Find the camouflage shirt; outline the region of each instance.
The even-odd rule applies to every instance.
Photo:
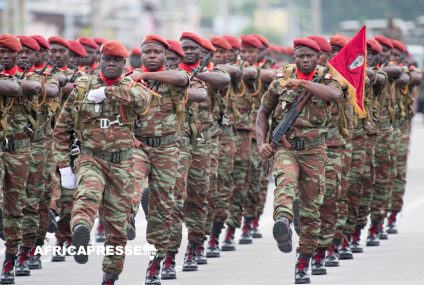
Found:
[[[305,105],[295,122],[293,126],[294,131],[290,137],[305,138],[308,140],[312,140],[317,137],[325,135],[328,131],[326,126],[328,117],[327,102],[315,96],[312,96]],[[273,81],[263,97],[262,104],[269,109],[273,110],[271,132],[273,131],[278,124],[288,112],[291,106],[302,92],[303,88],[296,90],[289,90],[282,86],[284,80],[280,78]],[[323,84],[333,86],[341,90],[338,83],[329,76],[323,79]],[[296,78],[296,75],[293,71],[292,78]],[[316,72],[314,78],[318,77],[318,72]]]
[[[146,113],[140,116],[137,124],[135,133],[137,137],[162,137],[174,134],[178,131],[177,112],[176,114],[177,105],[182,103],[186,98],[186,94],[188,86],[182,87],[175,86],[161,82],[158,86],[156,93],[158,93],[162,97],[153,96],[149,109]],[[154,81],[145,81],[149,87]],[[137,71],[142,73],[144,71],[136,69]]]
[[[84,99],[79,112],[75,108],[78,92],[78,87],[72,91],[61,112],[53,132],[54,146],[54,158],[60,168],[65,167],[70,165],[70,147],[72,143],[73,133],[78,127],[75,124],[77,120],[81,121],[83,126],[81,130],[82,137],[81,146],[82,150],[88,150],[94,152],[118,152],[133,148],[134,144],[134,132],[135,118],[136,114],[140,115],[146,112],[151,100],[151,92],[141,84],[135,83],[129,78],[123,77],[113,85],[105,88],[106,99],[100,103],[96,104],[86,98],[88,92],[85,93]],[[93,76],[88,83],[89,90],[97,89],[106,85],[99,76]],[[106,128],[101,128],[101,121],[106,119],[112,122],[117,120],[120,115],[122,124],[115,123]],[[82,78],[77,81],[77,86]]]

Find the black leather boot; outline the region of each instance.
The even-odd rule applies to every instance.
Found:
[[[177,279],[175,267],[176,262],[175,261],[175,257],[177,252],[173,251],[168,251],[164,260],[161,273],[161,279],[165,280],[170,279]]]
[[[279,250],[284,253],[288,253],[292,251],[292,232],[290,226],[290,221],[285,217],[281,217],[276,220],[273,227],[273,236],[277,243]]]
[[[154,259],[150,261],[146,272],[145,285],[160,285],[161,283],[161,281],[159,273],[160,271],[162,258],[160,257],[155,257]]]
[[[327,273],[325,266],[325,255],[326,249],[324,248],[317,248],[312,258],[311,265],[311,274],[314,275],[326,275]]]
[[[224,251],[236,251],[234,239],[235,228],[231,226],[228,226],[226,231],[225,238],[221,247],[221,250]]]
[[[16,257],[14,254],[6,253],[5,257],[5,261],[4,261],[0,280],[0,284],[15,284],[15,274],[14,269]]]
[[[198,244],[192,241],[189,241],[185,255],[183,264],[182,271],[197,271],[198,269],[197,262],[196,264],[195,257],[195,249],[197,245]]]
[[[363,253],[363,249],[361,245],[360,246],[360,242],[361,228],[360,227],[356,227],[354,233],[353,231],[352,236],[351,249],[352,253]]]
[[[108,273],[104,272],[103,275],[103,280],[101,284],[102,285],[114,285],[116,280],[118,280],[118,275],[112,273]]]
[[[297,260],[295,268],[295,284],[310,284],[309,266],[311,258],[311,255],[300,253]]]
[[[16,259],[15,270],[15,275],[18,276],[30,276],[30,270],[28,267],[28,263],[29,253],[31,249],[30,247],[20,246],[18,254]]]
[[[241,237],[239,241],[239,244],[252,244],[253,240],[250,231],[253,220],[253,218],[249,218],[245,217],[244,219],[244,223],[242,229],[242,233]]]

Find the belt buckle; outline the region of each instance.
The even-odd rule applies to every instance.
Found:
[[[111,125],[111,121],[109,119],[105,118],[101,118],[100,121],[100,128],[105,129],[110,127]]]
[[[72,156],[76,156],[80,154],[80,147],[78,145],[74,144],[71,147],[70,155]]]
[[[121,158],[121,153],[119,152],[113,152],[111,158],[111,162],[114,163],[119,163]]]
[[[161,139],[159,138],[158,138],[151,137],[147,138],[147,144],[152,147],[159,147],[161,144]]]
[[[298,139],[296,140],[295,141],[295,149],[298,150],[304,150],[305,148],[305,139]]]

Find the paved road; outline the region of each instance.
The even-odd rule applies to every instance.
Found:
[[[405,199],[405,207],[399,218],[399,235],[391,235],[389,240],[383,241],[381,247],[365,248],[364,254],[355,254],[353,260],[341,261],[340,268],[329,268],[327,276],[312,276],[312,283],[317,285],[321,284],[330,285],[337,284],[380,285],[397,285],[401,284],[414,285],[424,285],[424,245],[423,241],[424,233],[424,193],[422,188],[424,181],[424,128],[423,119],[420,115],[414,122],[409,164],[407,192]],[[295,253],[285,254],[279,252],[272,237],[272,184],[270,188],[265,212],[261,225],[261,229],[264,235],[264,239],[254,240],[254,245],[239,245],[236,252],[222,253],[221,259],[208,259],[209,265],[201,265],[198,272],[181,272],[181,267],[178,267],[178,279],[171,281],[162,281],[162,284],[187,285],[231,284],[236,285],[255,284],[293,284]],[[90,256],[89,262],[85,265],[79,265],[74,262],[72,257],[68,257],[65,263],[51,263],[48,256],[43,256],[43,270],[31,271],[31,277],[16,277],[16,284],[29,285],[39,284],[50,285],[101,284],[101,256]],[[129,285],[144,284],[144,276],[149,258],[145,256],[127,256],[124,272],[117,284]],[[146,241],[144,236],[146,225],[143,213],[137,217],[137,239],[128,243],[130,245],[144,245]],[[184,242],[177,263],[181,265],[186,244]],[[49,245],[53,245],[55,237],[49,236]],[[362,240],[366,238],[364,233]]]

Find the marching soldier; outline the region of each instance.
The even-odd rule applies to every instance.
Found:
[[[273,234],[279,248],[283,252],[291,252],[292,245],[290,224],[293,218],[292,206],[296,190],[298,188],[301,208],[300,214],[301,230],[295,274],[295,284],[309,283],[310,279],[308,271],[311,258],[316,249],[320,223],[318,212],[322,201],[325,188],[325,164],[327,159],[325,142],[327,115],[327,102],[337,102],[341,97],[341,90],[337,82],[331,79],[331,76],[325,76],[324,83],[317,83],[310,81],[322,72],[317,66],[320,48],[312,39],[298,39],[294,41],[296,71],[286,82],[279,79],[275,80],[265,94],[257,118],[256,128],[259,151],[263,158],[268,159],[274,156],[273,174],[277,187],[275,191],[274,206],[274,223]],[[278,145],[275,150],[266,140],[269,129],[268,120],[272,112],[272,128],[275,128],[304,89],[312,93],[312,97],[306,104],[294,123],[294,131],[287,139],[288,145]]]
[[[128,54],[124,46],[116,41],[107,41],[102,46],[100,67],[102,72],[97,76],[80,78],[76,84],[76,88],[72,91],[61,112],[53,133],[55,157],[61,176],[61,185],[67,189],[76,189],[71,221],[72,235],[72,242],[76,249],[74,258],[77,263],[84,264],[88,259],[87,252],[78,252],[87,249],[90,239],[90,232],[100,205],[104,206],[102,213],[107,234],[105,246],[112,248],[113,253],[105,255],[103,262],[103,284],[114,284],[123,268],[124,256],[122,250],[127,241],[126,222],[129,218],[135,183],[133,151],[134,141],[134,124],[137,114],[142,114],[147,111],[151,98],[151,92],[141,85],[133,82],[130,78],[121,76]],[[79,149],[79,155],[71,167],[71,151],[75,148]],[[76,145],[75,137],[80,142],[80,146]]]

